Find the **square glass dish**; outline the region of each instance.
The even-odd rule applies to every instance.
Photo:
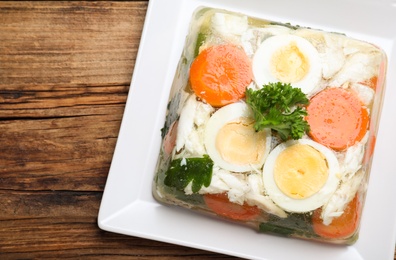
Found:
[[[351,244],[356,242],[376,138],[383,96],[387,61],[385,53],[376,46],[340,34],[255,18],[221,9],[201,7],[194,12],[186,40],[170,93],[166,118],[162,130],[162,141],[153,189],[154,196],[158,201],[217,216],[253,227],[260,232],[341,244]]]
[[[231,28],[234,32],[243,27],[237,20],[242,17],[234,14],[245,14],[249,25],[260,29],[252,32],[255,37],[271,24],[271,36],[281,34],[279,30],[296,30],[293,25],[299,25],[298,31],[304,34],[311,31],[305,27],[316,28],[341,34],[372,43],[380,47],[388,58],[388,71],[392,70],[394,59],[393,54],[395,31],[389,27],[379,30],[374,29],[381,24],[378,20],[357,19],[356,23],[346,25],[347,13],[340,12],[334,2],[317,4],[313,1],[306,1],[292,11],[287,8],[287,2],[268,3],[260,1],[246,1],[243,5],[237,1],[230,1],[223,5],[220,1],[172,1],[166,5],[158,1],[150,1],[141,44],[122,125],[99,214],[99,226],[105,230],[194,247],[249,258],[283,259],[292,256],[296,259],[309,259],[302,248],[323,254],[325,259],[342,259],[380,257],[388,258],[393,255],[395,234],[395,193],[391,185],[395,184],[394,167],[384,144],[392,142],[390,130],[396,128],[391,116],[393,88],[388,86],[395,80],[388,74],[380,127],[376,134],[381,106],[367,104],[371,113],[370,131],[373,135],[366,134],[359,141],[364,140],[364,148],[376,135],[376,150],[373,157],[360,155],[368,164],[362,167],[369,169],[372,160],[371,174],[361,175],[365,179],[370,178],[366,198],[365,187],[357,185],[356,190],[361,189],[360,198],[366,205],[358,210],[361,217],[359,238],[353,246],[342,247],[262,234],[237,224],[179,208],[164,206],[153,199],[151,192],[151,185],[156,169],[162,139],[160,133],[164,126],[164,118],[169,118],[168,102],[181,90],[171,86],[186,88],[186,71],[198,52],[196,41],[209,45],[218,41],[210,33],[205,36],[205,22],[201,23],[195,33],[191,33],[190,24],[194,25],[195,14],[207,21],[213,18],[213,7],[228,11],[214,18],[221,28]],[[307,213],[301,214],[292,204],[276,201],[283,207],[273,207],[270,215],[260,215],[260,221],[249,221],[255,227],[276,233],[290,231],[290,225],[277,220],[285,218],[283,214],[295,216],[294,221],[299,225],[302,215],[312,217],[315,206],[309,203]],[[183,197],[192,196],[188,203],[176,196],[174,187],[169,191],[163,185],[166,170],[159,175],[159,194],[156,181],[154,186],[157,199],[191,207],[192,200],[196,205],[201,205],[202,196],[191,185],[188,192],[183,186]],[[392,3],[355,2],[341,2],[345,8],[354,6],[357,13],[362,14],[375,10],[392,19]],[[296,236],[320,240],[313,232],[306,232],[305,228],[298,227]],[[239,190],[233,190],[233,198],[237,205],[245,203],[238,194]],[[169,126],[178,116],[184,105],[177,103],[173,120],[169,120]],[[343,240],[332,240],[333,242],[352,243],[356,241],[356,235]],[[190,165],[185,156],[180,156],[179,165]],[[338,11],[337,19],[332,19],[327,10]],[[375,98],[381,104],[381,82]],[[381,80],[380,64],[374,69]],[[167,21],[167,30],[157,30],[164,27],[160,21]],[[148,95],[154,105],[148,106],[145,99]],[[334,160],[326,156],[326,164],[331,165]],[[375,234],[382,238],[381,242],[371,238]],[[254,37],[245,42],[261,42]],[[179,63],[181,54],[185,55],[184,63]],[[162,38],[160,47],[156,46],[158,37]],[[259,45],[250,45],[255,53]],[[381,207],[377,201],[383,201],[387,206]],[[311,43],[321,44],[316,37]],[[203,6],[208,8],[194,13]],[[267,201],[269,197],[256,199]],[[273,215],[278,217],[276,222],[272,219]],[[304,219],[301,223],[313,223]],[[267,23],[273,20],[280,24]],[[219,105],[213,105],[218,112]],[[375,221],[381,214],[381,221]],[[157,77],[149,77],[153,72]],[[311,139],[304,135],[303,140]],[[363,246],[372,243],[370,248]],[[139,112],[144,107],[145,113]],[[343,84],[345,89],[351,88]],[[315,146],[316,151],[322,149]],[[282,250],[286,246],[289,250]]]

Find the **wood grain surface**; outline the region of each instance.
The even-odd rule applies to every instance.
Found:
[[[83,258],[96,259],[179,259],[232,259],[227,256],[190,248],[106,232],[97,227],[97,216],[125,105],[147,8],[149,1],[52,2],[36,1],[0,2],[0,259],[57,259],[62,258],[79,259]]]

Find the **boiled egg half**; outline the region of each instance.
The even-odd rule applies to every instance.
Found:
[[[283,143],[274,148],[268,156],[263,169],[263,180],[265,189],[271,199],[280,207],[286,211],[299,213],[308,212],[318,208],[325,204],[338,187],[339,183],[339,163],[334,153],[326,147],[309,139],[300,139],[296,141],[293,140]]]
[[[263,85],[276,82],[289,83],[294,87],[299,88],[306,94],[311,93],[317,86],[322,76],[322,68],[318,51],[309,41],[302,37],[289,34],[283,34],[270,37],[262,42],[253,57],[252,66],[255,82],[260,87]]]
[[[211,116],[206,125],[204,136],[204,144],[208,154],[214,162],[216,164],[223,169],[234,172],[260,171],[269,152],[271,147],[271,134],[270,130],[259,131],[255,131],[254,126],[254,120],[253,113],[246,103],[242,102],[237,102],[225,106],[219,109]]]

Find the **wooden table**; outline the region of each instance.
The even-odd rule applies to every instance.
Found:
[[[200,259],[205,258],[227,259],[231,257],[164,243],[110,233],[100,230],[97,225],[97,215],[113,152],[127,96],[148,2],[144,1],[109,2],[0,2],[0,226],[0,259],[53,258],[85,258],[104,259],[112,257],[134,259],[170,259],[177,258]]]

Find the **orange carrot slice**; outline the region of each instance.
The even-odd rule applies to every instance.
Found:
[[[173,149],[176,145],[177,132],[178,124],[179,121],[174,121],[169,128],[168,133],[165,135],[163,143],[164,149],[166,155],[170,155],[172,153]]]
[[[376,135],[372,134],[370,138],[369,136],[368,143],[366,145],[366,151],[364,155],[362,163],[363,165],[367,164],[371,160],[374,153],[376,142]]]
[[[335,150],[343,150],[352,145],[363,138],[367,130],[369,122],[369,116],[367,110],[362,106],[361,102],[357,96],[351,92],[340,88],[329,88],[324,90],[312,98],[307,108],[308,115],[306,118],[310,126],[310,130],[309,134],[315,141]]]
[[[193,62],[190,69],[190,80],[191,86],[196,95],[214,107],[220,107],[237,101],[245,96],[246,87],[251,83],[252,79],[251,61],[242,49],[234,45],[216,45],[208,48],[202,51]]]
[[[359,83],[367,86],[373,89],[374,90],[376,90],[378,82],[378,77],[376,76],[374,76],[362,82],[359,82]]]
[[[326,238],[333,238],[335,239],[346,238],[354,234],[355,231],[357,230],[360,216],[360,204],[357,194],[352,201],[347,205],[342,215],[336,218],[328,225],[324,225],[322,219],[320,218],[321,212],[321,208],[314,211],[312,218],[312,221],[314,232],[320,236]]]
[[[235,220],[252,220],[257,217],[260,213],[259,207],[254,206],[250,206],[246,204],[240,205],[229,201],[228,196],[224,193],[220,194],[204,194],[204,200],[206,204],[212,211],[221,216]]]

